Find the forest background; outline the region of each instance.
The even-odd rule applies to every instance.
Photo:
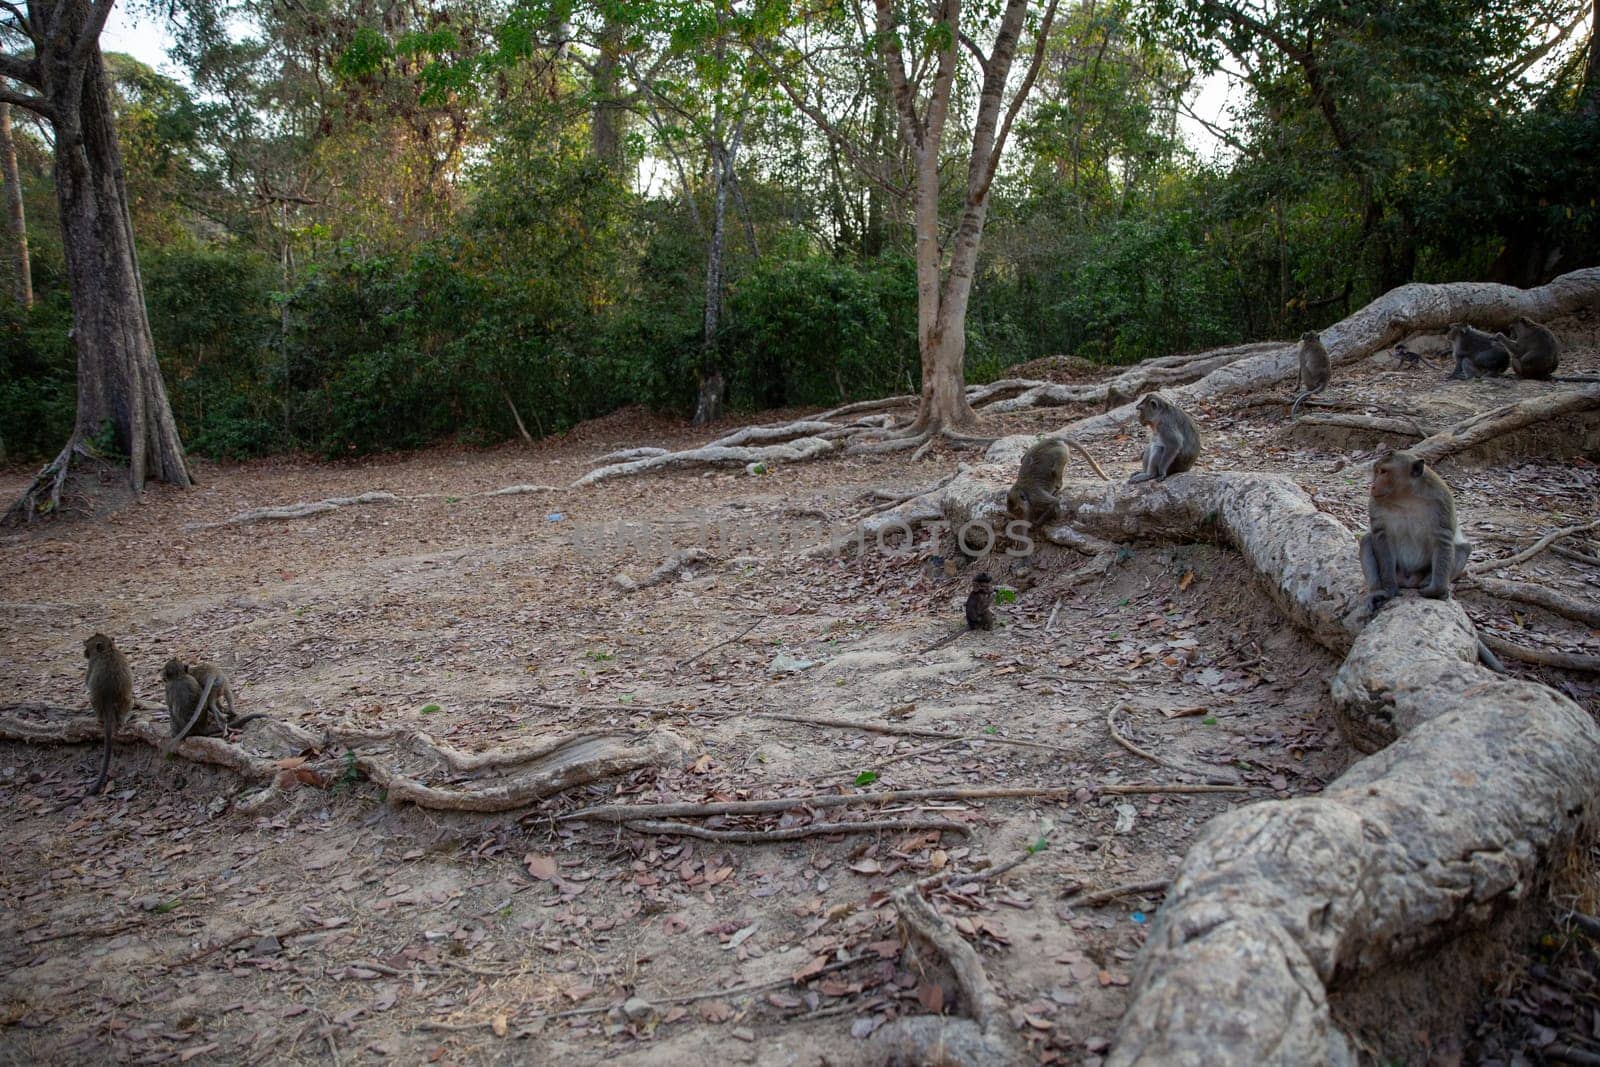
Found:
[[[156,347],[184,443],[199,456],[240,458],[301,449],[337,457],[457,439],[472,443],[546,435],[631,403],[688,415],[713,370],[737,410],[822,405],[918,389],[913,159],[871,33],[855,6],[614,0],[580,5],[493,0],[246,0],[132,7],[170,40],[169,75],[120,53],[107,54],[134,234]],[[1236,341],[1290,337],[1337,320],[1403,282],[1487,279],[1527,286],[1600,260],[1600,99],[1594,6],[1565,0],[1292,0],[1268,5],[1160,0],[1082,0],[1026,31],[1048,33],[1043,61],[995,179],[966,326],[966,381],[980,384],[1027,360],[1064,353],[1115,364]],[[9,283],[0,297],[0,459],[51,456],[73,429],[76,363],[48,128],[12,109],[32,293],[22,290],[16,233],[5,244]],[[959,215],[968,146],[955,137],[943,151],[944,219]],[[972,43],[951,101],[958,121],[977,111],[983,49]],[[1196,95],[1221,83],[1233,88],[1223,109],[1197,107]]]

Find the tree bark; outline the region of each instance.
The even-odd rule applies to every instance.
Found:
[[[7,214],[13,251],[12,256],[15,269],[13,296],[22,307],[29,308],[33,303],[30,260],[23,200],[16,157],[9,103],[0,103],[0,185],[5,186]]]
[[[595,101],[591,122],[591,150],[593,157],[616,174],[623,168],[622,131],[625,108],[620,99],[619,78],[623,25],[608,16],[601,29],[593,82]]]

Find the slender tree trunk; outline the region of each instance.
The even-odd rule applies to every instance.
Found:
[[[720,323],[723,284],[726,207],[732,164],[728,147],[714,141],[710,151],[714,173],[714,192],[712,200],[712,219],[706,271],[701,367],[699,377],[699,393],[693,425],[705,425],[720,419],[724,381],[719,370],[717,356],[717,335]]]
[[[24,206],[15,149],[9,104],[0,103],[0,184],[5,187],[7,215],[11,237],[12,257],[15,269],[14,296],[18,303],[25,308],[31,307],[33,302],[30,259],[27,236]]]
[[[591,150],[594,157],[615,172],[621,172],[623,162],[622,139],[625,110],[620,97],[620,59],[623,42],[623,25],[608,15],[601,29],[593,83],[595,102],[591,123]]]

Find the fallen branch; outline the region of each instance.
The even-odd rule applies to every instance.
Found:
[[[955,735],[927,728],[866,721],[841,719],[776,712],[758,712],[754,713],[737,713],[741,719],[756,718],[777,721],[793,722],[818,728],[839,729],[854,729],[878,734],[979,742],[1042,749],[1061,752],[1073,752],[1077,749],[1044,742],[1009,738],[989,734],[969,735]],[[952,637],[958,637],[969,631],[959,630]]]
[[[1529,547],[1508,557],[1482,560],[1467,567],[1465,573],[1470,576],[1519,564],[1536,556],[1563,538],[1593,530],[1600,529],[1600,518],[1591,522],[1564,527],[1550,532],[1540,538]]]
[[[1166,891],[1172,882],[1167,878],[1161,878],[1121,885],[1097,891],[1080,892],[1066,899],[1063,904],[1068,907],[1095,907],[1123,897]]]
[[[372,491],[352,497],[337,497],[315,502],[269,507],[248,511],[218,522],[185,524],[184,529],[203,529],[252,524],[264,521],[296,519],[329,512],[351,506],[370,504],[387,504],[400,502],[401,498],[391,493],[383,491]]]
[[[1210,766],[1194,766],[1183,761],[1170,759],[1144,749],[1118,731],[1115,718],[1120,712],[1133,710],[1131,705],[1119,702],[1107,712],[1105,721],[1111,737],[1119,745],[1131,753],[1161,766],[1187,774],[1196,775],[1221,784],[1238,784],[1239,776],[1225,768]]]
[[[820,823],[766,830],[714,830],[680,822],[641,820],[625,823],[627,829],[643,833],[685,836],[714,841],[737,843],[768,843],[796,840],[815,836],[936,830],[970,837],[972,829],[964,824],[942,819],[907,818],[853,822]]]
[[[692,546],[674,553],[658,566],[644,580],[636,581],[625,574],[618,574],[613,579],[613,583],[624,592],[633,592],[661,584],[675,577],[693,565],[710,562],[713,558],[706,550],[698,546]]]
[[[1503,657],[1530,664],[1577,672],[1600,673],[1600,656],[1560,652],[1529,647],[1509,641],[1487,632],[1481,632],[1480,637],[1490,650]]]
[[[799,808],[814,809],[923,801],[1063,797],[1075,795],[1083,785],[1041,786],[948,787],[943,786],[847,794],[818,794],[750,801],[686,802],[599,805],[556,816],[556,822],[578,821],[629,822],[649,818],[676,818],[773,813]],[[1092,785],[1087,788],[1101,793],[1119,795],[1141,795],[1157,793],[1234,793],[1247,791],[1243,786],[1202,784],[1121,783]]]

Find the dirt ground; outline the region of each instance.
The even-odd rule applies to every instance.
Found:
[[[1203,823],[1233,805],[1317,792],[1353,760],[1326,707],[1335,658],[1282,623],[1237,555],[1215,545],[1132,545],[1105,581],[1067,584],[1082,556],[1052,548],[995,578],[1018,591],[994,632],[955,636],[970,572],[921,538],[910,552],[809,556],[826,522],[843,528],[871,490],[927,486],[971,454],[822,460],[757,474],[687,471],[516,496],[477,495],[513,483],[566,486],[612,448],[700,444],[708,435],[631,410],[530,448],[448,449],[336,465],[296,460],[199,467],[195,491],[148,490],[141,503],[93,521],[58,522],[0,535],[0,684],[11,699],[84,709],[82,638],[111,632],[132,661],[144,716],[160,716],[159,668],[170,655],[232,664],[241,706],[308,726],[406,724],[469,751],[599,725],[664,726],[693,739],[701,755],[689,766],[571,790],[532,811],[498,816],[439,814],[389,804],[369,781],[296,791],[288,807],[254,819],[231,808],[245,787],[232,775],[123,744],[106,796],[79,802],[99,763],[95,747],[0,745],[0,1062],[33,1062],[852,1063],[886,1018],[938,1008],[954,991],[903,952],[887,892],[918,877],[1036,854],[993,882],[946,881],[930,898],[973,941],[1039,1063],[1097,1063],[1113,1034],[1160,889],[1076,907],[1071,894],[1164,879]],[[552,816],[601,801],[745,799],[938,785],[1074,787],[1065,797],[927,803],[829,818],[947,818],[967,832],[904,829],[753,845],[637,833]],[[1545,531],[1596,516],[1600,469],[1582,459],[1443,464],[1480,555],[1508,555]],[[1361,456],[1298,441],[1278,405],[1199,410],[1208,443],[1200,467],[1289,470],[1352,530],[1364,526],[1365,484],[1343,466]],[[1388,404],[1443,389],[1483,407],[1533,383],[1450,383],[1377,357],[1337,373],[1329,395]],[[1478,625],[1528,645],[1597,654],[1600,636],[1543,611],[1462,592]],[[1600,567],[1548,551],[1508,573],[1583,599],[1600,597]],[[373,491],[404,498],[287,521],[197,529],[248,509]],[[1120,706],[1120,733],[1168,761],[1238,778],[1243,792],[1116,794],[1107,786],[1187,787],[1204,777],[1139,757],[1113,740],[1107,713]],[[628,593],[614,578],[643,578],[672,551],[704,540],[712,561],[678,580]],[[1569,373],[1600,373],[1594,321],[1563,323]],[[984,419],[990,435],[1056,429],[1080,412],[1047,411]],[[1135,471],[1142,441],[1127,435],[1094,446],[1113,478]],[[1540,669],[1537,676],[1600,712],[1595,676]],[[945,739],[759,717],[765,712],[949,733]],[[32,470],[0,470],[0,495],[15,495]],[[797,806],[780,825],[804,824],[816,813]]]

